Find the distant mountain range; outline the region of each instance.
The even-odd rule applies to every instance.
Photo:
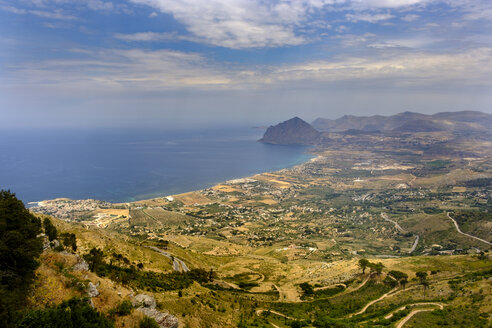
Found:
[[[324,118],[319,118],[312,122],[312,126],[322,132],[337,132],[349,130],[376,131],[424,132],[447,131],[486,130],[492,128],[492,115],[476,111],[445,112],[429,115],[407,111],[405,112],[390,116],[383,116],[379,115],[369,116],[358,116],[346,115],[338,119],[333,120]]]
[[[340,118],[334,120],[323,118],[318,118],[310,124],[297,117],[291,119],[274,126],[269,127],[260,142],[274,144],[316,144],[321,140],[322,133],[333,132],[342,132],[348,134],[357,134],[381,132],[402,133],[433,132],[447,131],[454,132],[475,132],[480,131],[487,132],[492,131],[492,115],[486,113],[475,111],[443,112],[431,115],[412,112],[407,112],[409,111],[390,116],[383,116],[379,115],[369,116],[358,116],[346,115]]]

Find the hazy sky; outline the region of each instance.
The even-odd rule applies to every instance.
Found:
[[[347,114],[390,114],[408,110],[429,113],[440,111],[471,110],[492,111],[492,0],[175,0],[0,0],[0,127],[37,126],[160,126],[211,125],[224,123],[271,124],[297,115],[309,121],[319,117],[335,118]]]

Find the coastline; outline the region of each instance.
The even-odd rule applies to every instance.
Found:
[[[45,207],[50,205],[52,203],[61,201],[64,202],[81,202],[94,201],[94,202],[110,204],[114,206],[129,206],[130,204],[134,204],[166,199],[173,198],[193,193],[198,193],[207,189],[214,188],[221,185],[233,183],[242,180],[251,179],[255,180],[255,177],[261,176],[269,174],[274,174],[286,170],[292,170],[294,169],[316,161],[323,156],[312,151],[313,149],[308,149],[302,154],[307,157],[302,162],[275,170],[261,172],[251,175],[243,176],[217,182],[211,183],[208,187],[195,189],[179,193],[161,195],[156,197],[144,197],[132,201],[124,202],[111,202],[92,198],[78,199],[73,199],[65,197],[59,197],[52,199],[47,199],[39,201],[28,202],[28,208],[32,209]],[[138,198],[138,195],[133,197]],[[35,204],[35,206],[30,206]]]
[[[323,157],[322,155],[311,153],[313,157],[312,157],[301,163],[291,166],[272,171],[267,171],[251,175],[227,180],[215,183],[211,186],[207,188],[197,189],[181,193],[143,199],[130,202],[112,203],[115,206],[127,204],[131,204],[142,203],[146,202],[171,198],[175,199],[189,194],[202,192],[207,189],[212,189],[222,185],[227,185],[244,182],[248,180],[252,180],[256,181],[255,177],[263,176],[270,174],[275,174],[285,170],[292,170],[303,166],[309,163],[314,162]]]

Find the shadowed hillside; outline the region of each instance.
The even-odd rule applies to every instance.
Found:
[[[274,126],[270,126],[267,130],[260,142],[274,144],[313,144],[318,140],[320,133],[309,124],[303,120],[297,117],[291,119]]]
[[[346,115],[340,118],[334,120],[323,118],[316,119],[312,124],[314,128],[324,132],[334,132],[348,130],[350,129],[368,131],[387,131],[416,132],[449,131],[486,130],[492,126],[492,115],[476,111],[462,111],[458,112],[443,112],[431,115],[422,114],[413,112],[405,112],[390,116],[383,116],[379,115],[369,116],[356,116]]]

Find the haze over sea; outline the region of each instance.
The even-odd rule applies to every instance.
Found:
[[[210,187],[219,182],[231,179],[249,176],[258,173],[290,167],[308,160],[311,156],[306,154],[307,146],[284,146],[268,145],[257,142],[265,130],[246,127],[215,130],[188,130],[172,131],[115,129],[111,130],[8,130],[0,131],[0,188],[13,190],[25,203],[63,197],[78,199],[92,198],[114,202],[124,202],[176,194]]]

